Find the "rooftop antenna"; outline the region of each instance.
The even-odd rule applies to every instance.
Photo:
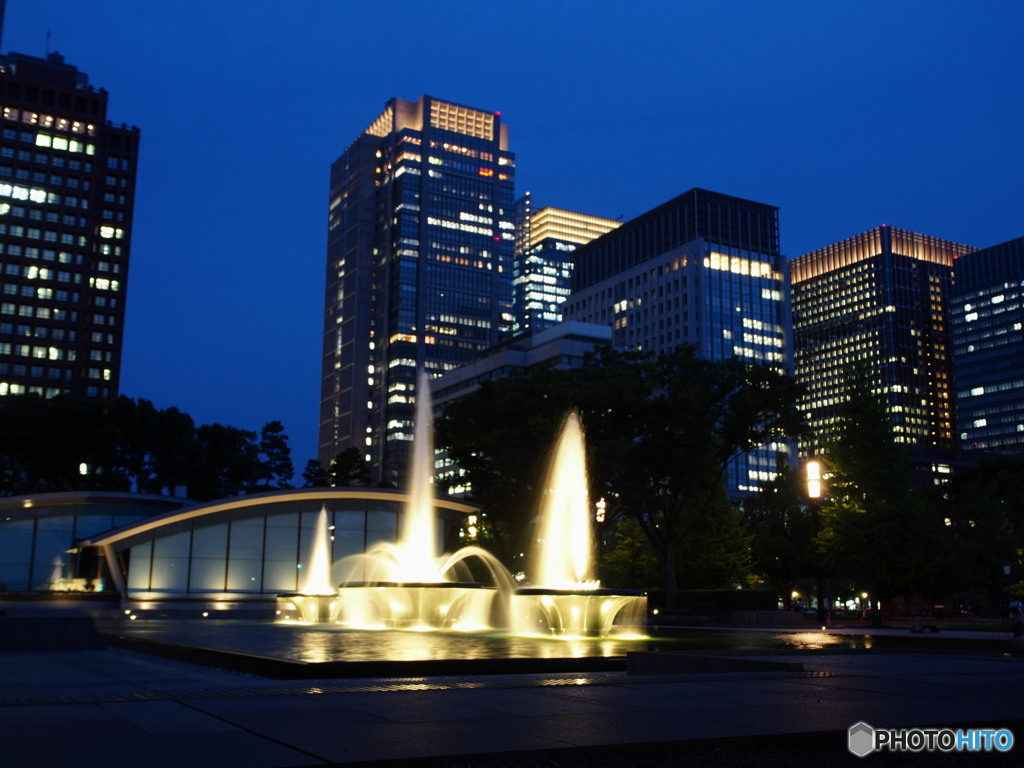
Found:
[[[3,25],[6,7],[6,0],[0,0],[0,44],[2,44],[2,37]],[[2,51],[2,47],[0,47],[0,51]]]
[[[49,28],[46,33],[46,38],[45,53],[44,58],[48,58],[50,50],[51,32]]]

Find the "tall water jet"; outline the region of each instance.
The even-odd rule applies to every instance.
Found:
[[[433,485],[434,452],[433,445],[433,418],[429,379],[425,371],[420,371],[417,379],[414,428],[409,487],[409,498],[402,521],[398,543],[401,558],[397,564],[397,580],[405,582],[428,582],[443,581],[437,570],[437,551]]]
[[[478,548],[465,548],[447,556],[439,556],[432,480],[434,463],[432,410],[429,379],[422,371],[417,380],[415,418],[408,498],[400,522],[397,543],[378,543],[363,554],[347,557],[345,564],[349,569],[341,584],[337,621],[343,625],[362,628],[449,629],[468,631],[489,629],[495,593],[510,594],[514,584],[506,570],[492,555]],[[493,586],[458,579],[461,571],[468,574],[468,568],[462,564],[470,556],[484,563],[492,578]]]
[[[591,511],[586,466],[585,445],[582,428],[578,414],[572,411],[565,420],[558,439],[546,481],[540,515],[541,521],[539,540],[543,546],[534,547],[532,572],[536,583],[549,588],[567,589],[596,584],[592,578],[592,538],[590,524]]]
[[[551,634],[559,636],[603,636],[614,632],[636,632],[646,613],[646,596],[640,592],[601,589],[592,572],[593,537],[590,520],[592,511],[589,498],[585,440],[579,414],[572,412],[563,421],[544,488],[540,514],[539,533],[530,558],[532,586],[515,590],[511,599],[512,628],[520,634]]]

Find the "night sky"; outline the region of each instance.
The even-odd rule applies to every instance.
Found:
[[[121,392],[189,412],[199,423],[217,422],[254,430],[276,418],[286,425],[297,471],[316,453],[329,165],[394,96],[414,101],[422,94],[502,113],[517,160],[517,195],[530,189],[537,203],[627,220],[695,186],[780,207],[782,251],[793,257],[884,223],[984,248],[1024,234],[1024,45],[1024,2],[959,2],[737,2],[404,2],[185,0],[8,0],[1,49],[39,56],[55,50],[110,93],[108,118],[142,128]]]

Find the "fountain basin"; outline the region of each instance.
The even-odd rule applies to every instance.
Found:
[[[328,594],[310,595],[298,593],[285,593],[277,595],[277,620],[282,621],[314,624],[335,622],[337,613],[337,594]]]
[[[277,621],[316,624],[335,624],[354,629],[390,629],[478,631],[491,629],[490,619],[497,588],[474,582],[395,582],[377,581],[345,583],[333,594],[309,595],[298,593],[280,594],[277,598]]]
[[[588,637],[620,635],[643,636],[647,610],[647,595],[641,591],[602,589],[560,589],[539,587],[515,589],[510,598],[510,611],[513,630],[518,634],[537,636],[571,636]]]

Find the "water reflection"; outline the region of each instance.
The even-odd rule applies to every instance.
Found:
[[[625,638],[556,638],[516,637],[497,634],[466,634],[442,632],[358,631],[327,625],[288,625],[249,621],[145,620],[104,628],[124,634],[180,644],[311,663],[355,661],[409,661],[512,658],[569,659],[623,657],[628,651],[651,650],[760,652],[856,649],[870,648],[881,639],[862,635],[842,635],[823,632],[788,632],[692,630],[675,637]]]

